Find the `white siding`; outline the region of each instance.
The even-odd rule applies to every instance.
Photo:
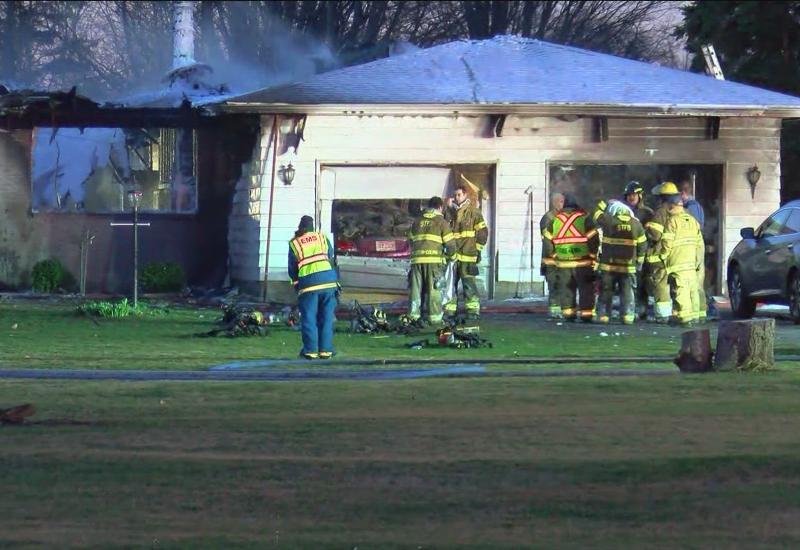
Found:
[[[705,119],[633,118],[608,120],[609,140],[598,144],[591,140],[592,120],[583,118],[567,121],[552,117],[508,116],[501,138],[486,137],[487,117],[469,116],[318,115],[309,116],[297,156],[290,152],[278,157],[278,165],[292,163],[296,169],[294,184],[286,187],[276,176],[269,271],[271,280],[286,280],[286,245],[303,213],[317,215],[317,180],[321,164],[401,164],[496,163],[496,218],[491,232],[499,255],[499,281],[512,283],[529,281],[530,223],[525,189],[531,185],[534,193],[533,216],[534,280],[539,282],[538,263],[540,240],[537,223],[547,208],[547,161],[588,161],[646,163],[718,163],[724,165],[722,263],[738,240],[739,227],[757,224],[779,205],[780,120],[735,118],[722,120],[718,141],[705,139]],[[253,281],[264,278],[271,167],[270,135],[271,117],[265,117],[258,154],[242,175],[234,201],[230,233],[232,278]],[[752,200],[745,171],[756,162],[763,175]]]

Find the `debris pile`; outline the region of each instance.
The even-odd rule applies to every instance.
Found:
[[[4,425],[7,424],[13,424],[18,425],[26,423],[26,418],[35,414],[35,407],[31,404],[25,404],[5,409],[0,409],[0,424]]]
[[[198,334],[197,336],[211,337],[223,335],[228,337],[251,336],[266,336],[268,333],[269,318],[261,312],[251,308],[247,308],[232,306],[223,306],[223,318],[217,322],[219,326],[207,332]]]
[[[436,333],[437,340],[433,343],[428,339],[412,342],[406,345],[412,349],[419,349],[435,347],[447,347],[455,349],[465,349],[492,348],[493,344],[487,339],[480,336],[478,327],[465,327],[459,328],[452,326],[439,329]]]
[[[403,314],[395,320],[390,320],[383,310],[374,306],[364,307],[354,300],[351,309],[350,333],[373,334],[382,334],[391,333],[403,335],[409,335],[414,334],[425,327],[424,323],[420,319],[414,320]]]

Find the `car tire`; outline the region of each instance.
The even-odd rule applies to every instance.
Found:
[[[795,270],[790,278],[788,292],[790,313],[791,318],[795,324],[800,324],[800,272]]]
[[[729,297],[732,311],[735,317],[741,319],[748,319],[752,317],[755,311],[756,305],[754,301],[746,295],[746,294],[740,270],[737,266],[731,268],[728,280],[728,285]]]

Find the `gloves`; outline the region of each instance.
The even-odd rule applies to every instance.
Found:
[[[477,258],[476,263],[480,263],[481,261],[481,253],[479,250],[477,253]]]

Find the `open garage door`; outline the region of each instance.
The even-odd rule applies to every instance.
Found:
[[[481,206],[487,219],[491,224],[491,192],[494,171],[492,166],[483,166],[484,171],[453,166],[328,166],[322,166],[319,193],[319,217],[322,230],[334,236],[342,283],[345,288],[353,290],[401,295],[407,292],[407,276],[410,265],[410,245],[407,238],[413,219],[421,213],[431,196],[452,196],[456,179],[466,172],[481,189]],[[486,254],[479,282],[484,294],[489,295],[491,278],[491,254]]]

